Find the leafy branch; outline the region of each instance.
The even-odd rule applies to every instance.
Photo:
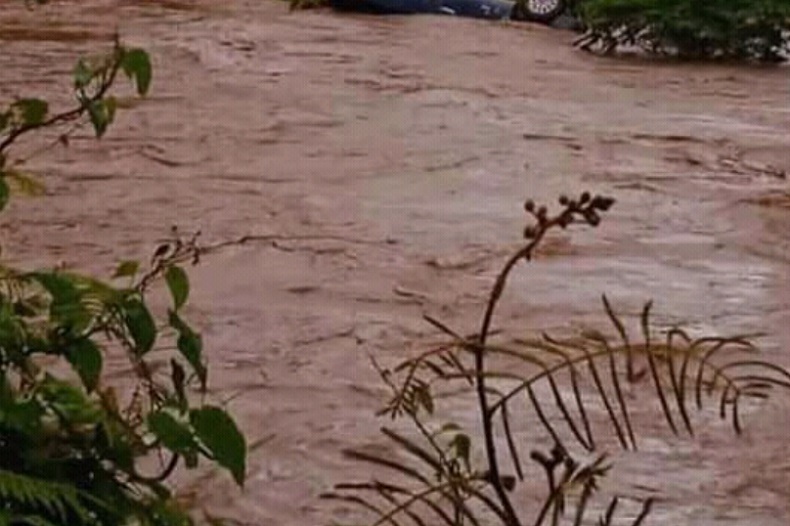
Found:
[[[9,166],[8,151],[19,139],[31,133],[44,129],[50,129],[66,123],[78,121],[87,115],[97,137],[101,137],[115,118],[118,100],[108,94],[121,70],[135,83],[137,93],[142,96],[146,95],[150,87],[152,72],[149,55],[141,49],[123,47],[116,38],[112,52],[103,56],[80,60],[74,70],[74,92],[77,103],[75,107],[50,116],[50,107],[48,101],[38,98],[20,98],[9,104],[5,110],[0,112],[0,210],[6,205],[9,195],[8,179],[16,181],[22,190],[35,191],[41,187],[35,180],[19,171],[14,164]],[[58,142],[68,144],[68,135],[76,128],[59,135]]]
[[[63,270],[21,270],[0,264],[0,524],[73,525],[107,526],[130,523],[181,526],[193,524],[166,484],[180,464],[191,470],[205,459],[226,469],[240,486],[245,482],[247,441],[225,409],[205,401],[208,371],[204,358],[202,336],[189,323],[184,313],[191,290],[185,263],[197,264],[202,248],[198,246],[197,236],[183,237],[175,230],[157,249],[146,269],[134,261],[122,262],[109,282]],[[0,113],[0,210],[8,203],[11,181],[23,191],[38,191],[42,185],[17,169],[21,162],[9,162],[9,151],[24,137],[68,123],[75,124],[58,138],[65,145],[69,135],[81,122],[90,122],[97,137],[101,137],[115,118],[117,102],[110,92],[121,72],[132,80],[139,95],[146,95],[151,83],[151,63],[146,51],[123,47],[117,40],[111,54],[78,61],[74,74],[75,108],[51,115],[48,102],[37,98],[18,98]],[[105,359],[121,352],[131,368],[131,393],[121,394],[106,380]],[[146,294],[161,283],[171,295],[171,306],[162,320],[148,306]],[[160,463],[153,474],[143,474],[139,467],[159,458]],[[164,356],[170,368],[160,367]]]

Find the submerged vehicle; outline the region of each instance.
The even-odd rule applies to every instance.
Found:
[[[518,2],[511,0],[330,0],[330,4],[335,8],[341,10],[385,14],[411,14],[424,13],[441,14],[490,19],[508,19],[538,22],[549,24],[553,22],[566,12],[568,4],[566,0],[523,0]]]

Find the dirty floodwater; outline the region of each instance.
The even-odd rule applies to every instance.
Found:
[[[369,467],[350,464],[339,453],[344,446],[381,442],[373,412],[385,398],[368,357],[387,363],[436,335],[420,318],[426,311],[457,327],[473,327],[498,265],[520,239],[524,197],[543,201],[584,189],[616,196],[618,203],[599,230],[555,233],[533,266],[517,270],[496,326],[528,334],[547,329],[561,334],[587,325],[608,330],[599,297],[604,291],[624,314],[634,317],[651,297],[659,324],[684,323],[694,334],[768,333],[762,341],[766,356],[787,366],[790,340],[790,189],[783,174],[790,170],[790,69],[653,63],[595,58],[570,47],[573,35],[536,26],[434,17],[365,17],[316,12],[292,13],[275,1],[165,2],[60,1],[36,13],[5,1],[0,8],[0,94],[4,100],[23,89],[65,102],[71,66],[79,54],[107,46],[116,25],[125,43],[144,45],[156,61],[152,95],[130,111],[123,111],[108,135],[98,143],[81,130],[67,148],[46,150],[28,164],[47,181],[47,196],[16,200],[2,216],[2,247],[17,260],[37,264],[62,264],[106,274],[120,258],[144,258],[174,223],[186,232],[201,228],[206,243],[253,235],[276,235],[276,242],[251,242],[208,257],[194,272],[192,317],[204,330],[212,373],[212,396],[228,400],[254,447],[245,491],[238,492],[223,474],[205,473],[181,489],[215,512],[249,524],[316,525],[344,518],[344,507],[316,499],[335,482],[368,478]],[[621,455],[607,487],[629,495],[659,497],[653,525],[786,526],[790,521],[790,460],[787,455],[788,410],[772,404],[749,415],[745,435],[738,439],[713,417],[695,441],[672,438],[648,404],[635,411],[643,437],[641,453]],[[17,153],[33,153],[42,143],[25,142]],[[538,436],[534,426],[525,431],[524,440]]]

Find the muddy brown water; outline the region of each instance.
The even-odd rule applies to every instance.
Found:
[[[198,480],[181,475],[181,490],[216,512],[249,524],[318,525],[347,516],[343,506],[319,501],[316,496],[341,480],[367,478],[372,470],[344,461],[339,450],[353,444],[381,443],[373,413],[385,396],[369,364],[369,354],[386,363],[435,334],[420,318],[425,311],[461,327],[473,327],[498,265],[517,242],[523,224],[522,199],[548,200],[584,189],[614,195],[619,202],[599,230],[555,234],[535,264],[515,274],[496,325],[528,334],[541,330],[570,331],[585,326],[607,328],[599,298],[604,291],[624,314],[635,317],[644,301],[653,298],[659,324],[684,323],[694,334],[765,331],[765,355],[787,366],[790,340],[790,189],[784,175],[790,168],[790,70],[598,59],[571,48],[572,34],[537,27],[446,18],[338,16],[327,12],[290,13],[279,1],[232,1],[219,3],[71,1],[30,12],[9,1],[0,6],[0,97],[34,91],[65,104],[71,66],[79,54],[102,47],[117,26],[125,42],[146,46],[156,63],[152,96],[119,116],[109,135],[97,143],[84,129],[67,148],[45,150],[28,163],[47,182],[47,196],[16,200],[2,217],[2,245],[18,262],[67,265],[107,274],[119,258],[144,258],[170,225],[202,230],[206,242],[252,234],[278,234],[278,243],[250,243],[209,257],[193,273],[195,295],[189,315],[204,328],[212,373],[213,397],[227,399],[252,443],[246,488],[237,492],[223,473],[203,472]],[[790,461],[787,456],[789,412],[776,404],[754,410],[740,440],[712,418],[696,441],[672,439],[649,403],[636,410],[643,438],[641,453],[622,455],[607,487],[625,494],[660,497],[652,524],[787,526],[790,522]],[[38,140],[20,144],[19,155],[33,153],[44,143]],[[534,427],[523,430],[525,440],[538,437]],[[460,411],[457,417],[474,424],[474,415]]]

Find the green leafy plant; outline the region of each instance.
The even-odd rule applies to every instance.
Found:
[[[192,524],[191,517],[178,503],[166,481],[180,464],[193,469],[204,459],[227,469],[240,486],[245,481],[246,441],[227,411],[206,401],[207,372],[201,335],[188,322],[184,313],[191,289],[184,265],[197,262],[200,253],[195,236],[185,238],[174,231],[170,238],[160,245],[146,268],[135,262],[122,262],[109,282],[62,270],[23,270],[0,264],[0,526],[107,525],[133,524],[170,526]],[[115,118],[118,102],[110,93],[120,73],[128,77],[141,97],[148,92],[152,77],[150,58],[144,50],[127,48],[117,42],[109,54],[78,61],[74,71],[75,108],[53,115],[46,100],[20,97],[0,112],[0,209],[5,207],[13,190],[29,193],[43,192],[43,184],[22,170],[23,163],[8,156],[10,148],[27,135],[40,129],[62,129],[58,142],[68,144],[68,137],[86,118],[100,138]],[[146,294],[160,282],[170,291],[171,304],[166,313],[157,315],[149,306]],[[110,383],[105,366],[108,358],[121,359],[128,365],[123,379]]]
[[[596,227],[614,200],[584,192],[576,199],[560,198],[561,209],[553,215],[528,200],[524,207],[533,221],[524,229],[525,242],[507,261],[495,281],[477,332],[468,336],[429,316],[425,319],[449,339],[385,369],[373,362],[392,395],[381,414],[396,420],[405,418],[417,432],[415,437],[385,426],[381,432],[402,455],[372,453],[361,448],[347,451],[349,458],[377,466],[387,478],[341,484],[323,497],[357,504],[373,514],[372,524],[444,524],[451,526],[497,523],[504,526],[586,524],[590,502],[611,467],[600,451],[601,435],[614,436],[622,449],[638,449],[637,432],[624,386],[643,387],[645,393],[653,392],[669,429],[675,434],[695,435],[692,414],[713,399],[721,417],[729,420],[737,434],[742,430],[741,408],[748,399],[766,399],[773,388],[790,389],[790,372],[754,356],[757,350],[747,336],[693,338],[677,326],[660,333],[650,324],[650,302],[641,315],[642,341],[635,343],[605,296],[603,305],[617,335],[614,339],[590,330],[576,337],[563,339],[544,334],[539,338],[514,338],[491,331],[495,314],[509,277],[519,261],[531,261],[542,240],[553,229],[579,224]],[[514,506],[519,491],[533,491],[527,460],[545,474],[547,489],[542,506],[529,510]],[[473,408],[481,423],[471,432],[441,416],[440,403],[460,399]],[[513,419],[532,415],[542,425],[549,447],[539,443],[529,447],[515,431]],[[602,526],[625,520],[620,511],[622,499],[614,498],[596,520]],[[641,526],[652,509],[653,500],[643,500],[627,524]],[[594,408],[603,409],[603,420],[590,418]],[[477,462],[476,448],[482,449],[484,459]],[[581,454],[593,455],[592,460],[579,460]]]
[[[623,46],[638,46],[652,53],[673,54],[685,58],[720,58],[755,59],[763,61],[777,61],[786,59],[790,44],[787,33],[790,29],[790,0],[707,0],[703,2],[694,0],[582,0],[576,9],[589,31],[576,42],[584,49],[598,48],[606,53]]]

